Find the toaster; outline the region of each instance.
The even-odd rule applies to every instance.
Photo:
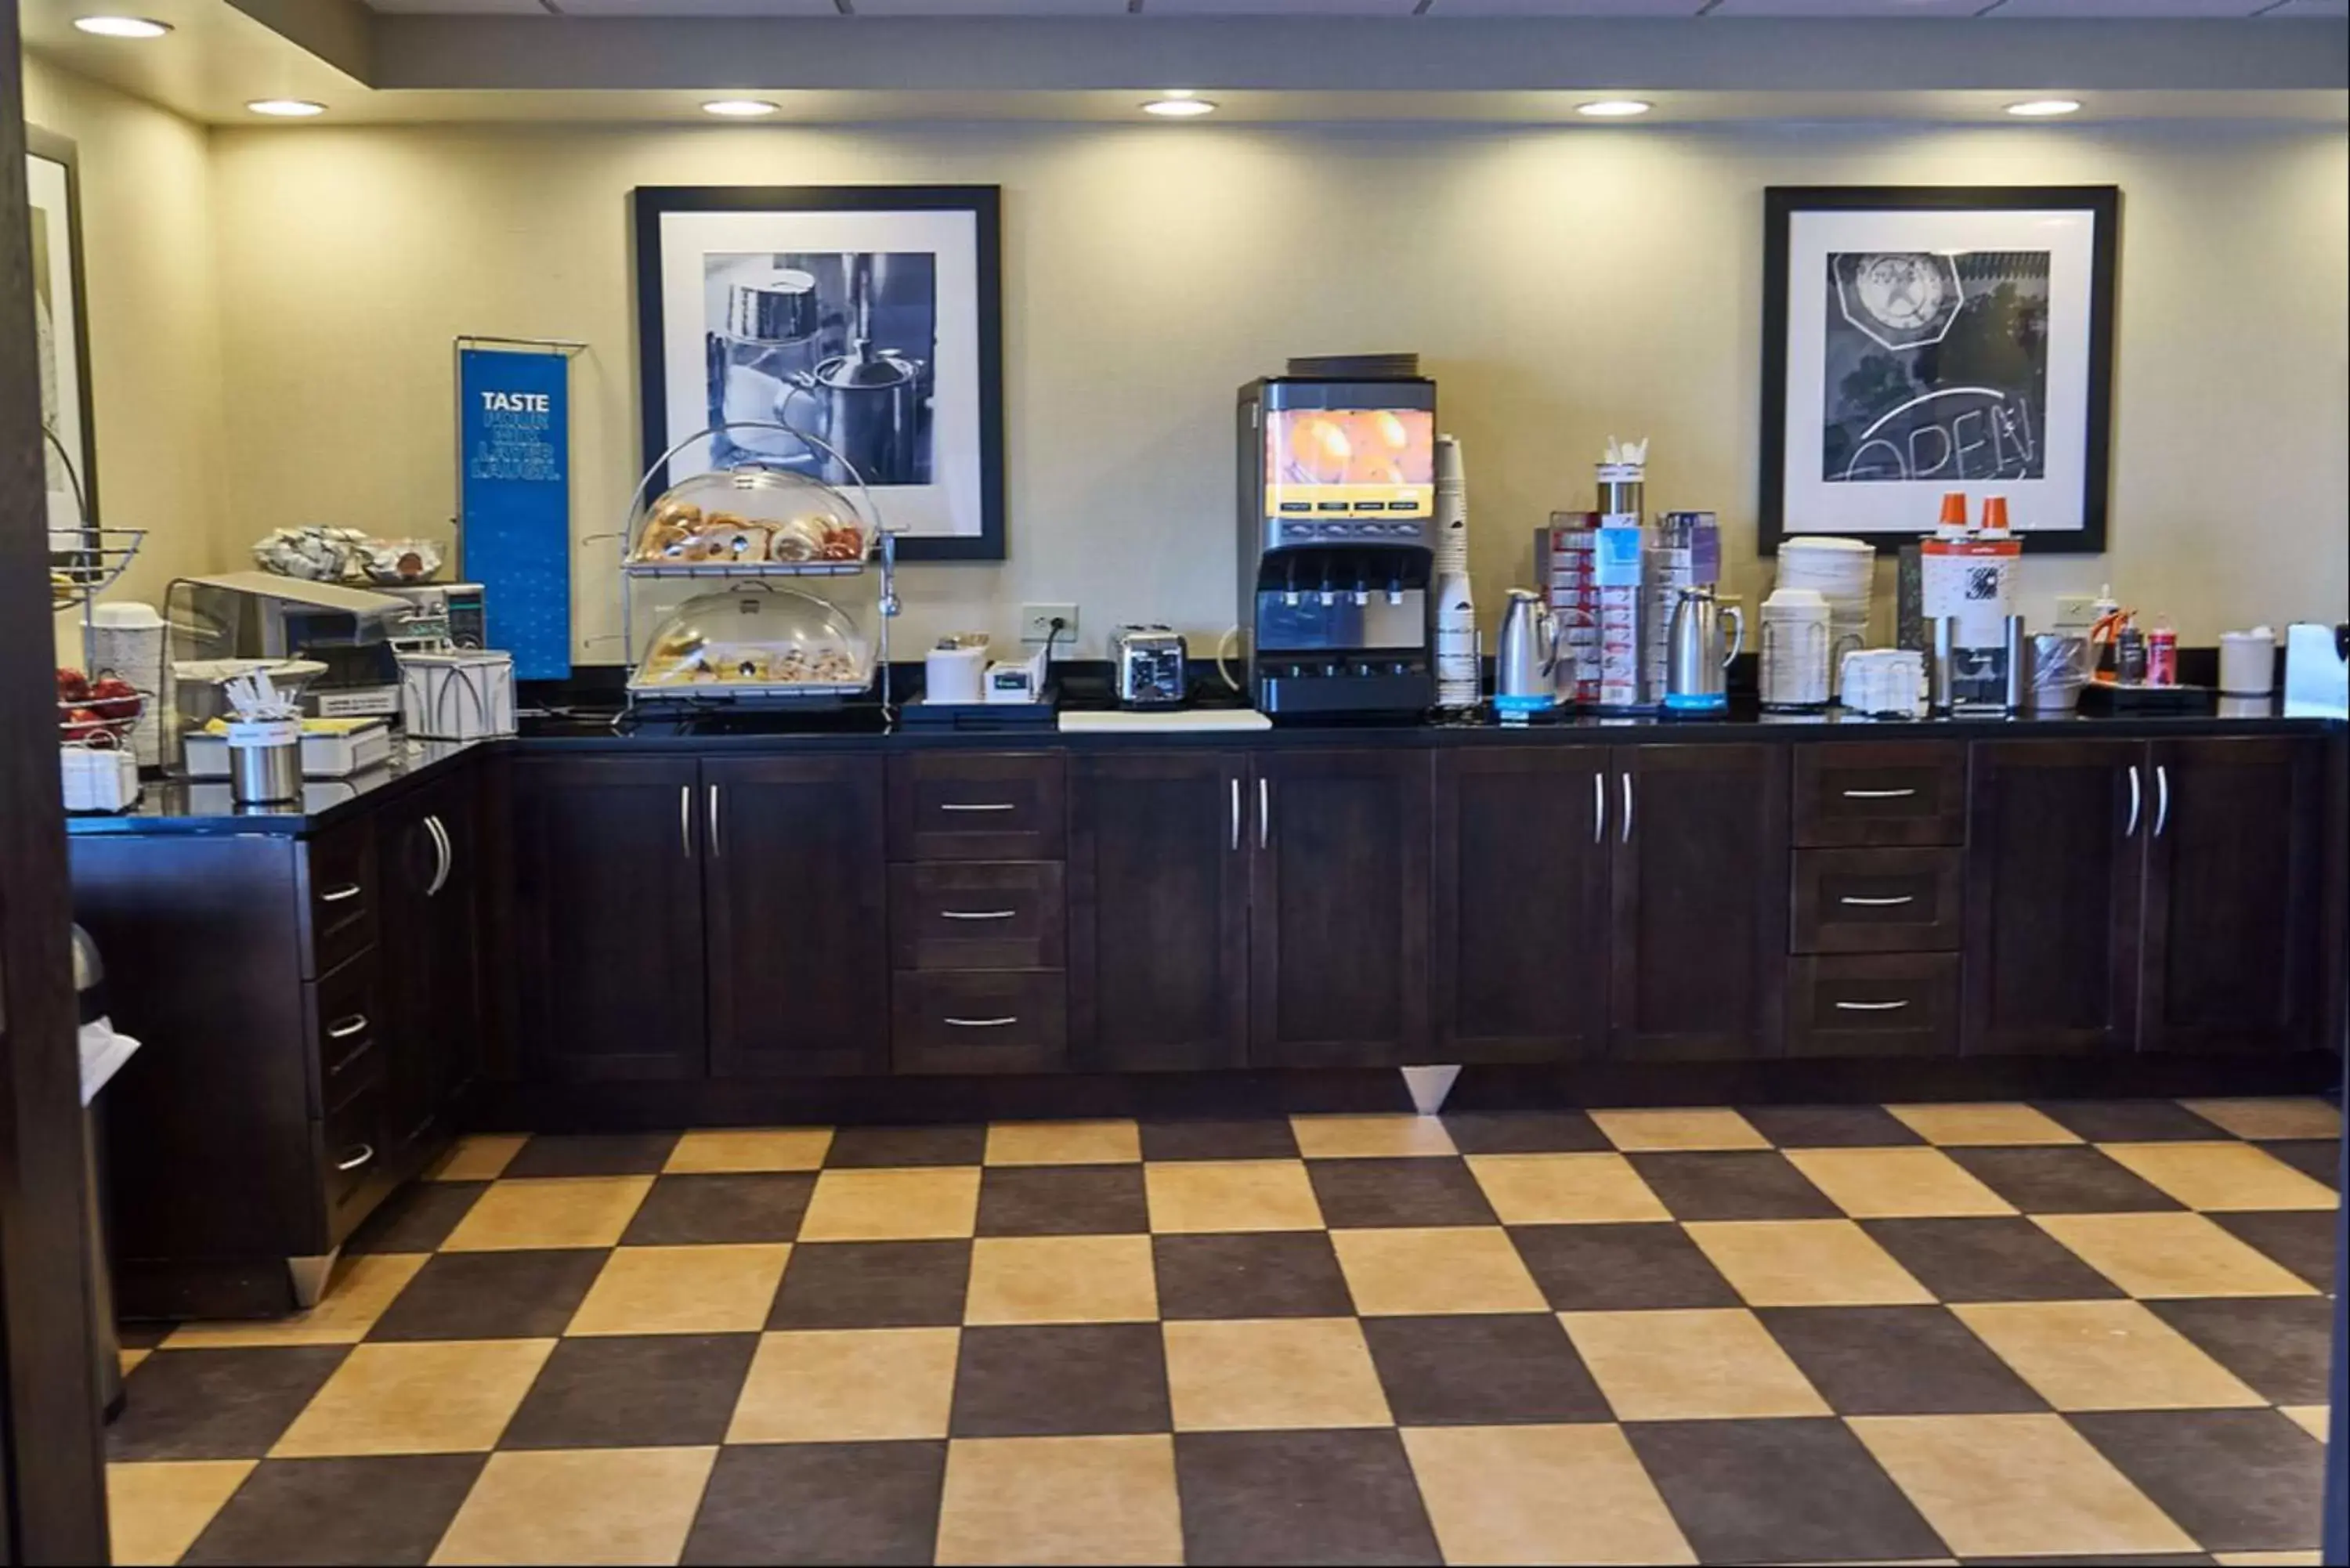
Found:
[[[1121,706],[1131,708],[1164,708],[1182,705],[1187,693],[1187,657],[1183,637],[1163,625],[1123,626],[1114,631],[1110,642],[1117,697]]]

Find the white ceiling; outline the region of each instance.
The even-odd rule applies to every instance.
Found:
[[[1647,18],[1934,17],[2136,19],[2262,16],[2350,17],[2350,0],[365,0],[378,12],[411,15],[668,17],[951,16],[1430,16],[1438,17],[1552,16]]]

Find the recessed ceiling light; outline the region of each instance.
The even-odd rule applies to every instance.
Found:
[[[1648,101],[1633,99],[1604,99],[1581,104],[1576,107],[1576,112],[1585,117],[1603,119],[1629,118],[1648,114],[1654,106]]]
[[[123,16],[88,16],[75,18],[73,26],[80,31],[100,36],[129,39],[151,39],[164,36],[172,30],[170,25],[151,19]]]
[[[276,99],[250,101],[246,106],[249,111],[267,116],[285,118],[307,118],[318,116],[326,112],[326,106],[312,100]]]
[[[2006,106],[2005,111],[2008,115],[2022,118],[2054,118],[2072,114],[2080,110],[2084,105],[2077,100],[2060,99],[2025,100]]]
[[[1193,96],[1188,91],[1144,102],[1141,106],[1144,112],[1165,118],[1195,118],[1213,113],[1218,107],[1215,102]]]
[[[774,102],[763,99],[735,99],[715,100],[703,103],[702,107],[704,112],[719,117],[748,119],[764,117],[777,112],[778,106]]]

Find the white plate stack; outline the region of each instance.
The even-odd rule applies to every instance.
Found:
[[[1872,545],[1859,539],[1823,535],[1792,537],[1782,540],[1778,557],[1777,587],[1817,592],[1827,603],[1830,614],[1831,667],[1841,687],[1843,654],[1866,646],[1876,555]]]

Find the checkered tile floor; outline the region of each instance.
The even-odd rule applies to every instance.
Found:
[[[2269,1100],[1466,1115],[470,1139],[356,1237],[322,1305],[285,1324],[179,1326],[135,1360],[110,1447],[116,1550],[121,1562],[1088,1563],[1767,1562],[2175,1553],[2182,1563],[2315,1560],[2339,1117],[2320,1102]]]

